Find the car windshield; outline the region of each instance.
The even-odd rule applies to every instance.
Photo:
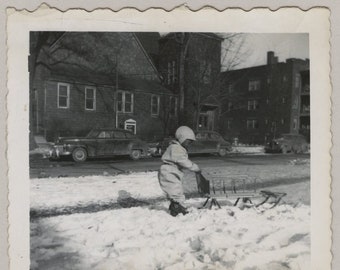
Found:
[[[208,138],[208,134],[206,133],[200,132],[196,134],[196,139],[199,140],[207,139]]]
[[[98,130],[91,130],[87,135],[86,137],[90,138],[94,138],[98,136],[99,132]]]
[[[125,133],[127,138],[130,139],[136,137],[134,135],[128,132],[126,133]]]
[[[114,138],[120,138],[118,139],[125,138],[125,133],[121,131],[114,131],[113,134]]]
[[[216,133],[211,133],[210,136],[211,139],[214,140],[219,140],[220,139],[220,135]]]

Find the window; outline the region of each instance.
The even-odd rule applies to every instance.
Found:
[[[211,75],[211,63],[206,61],[202,61],[204,62],[200,63],[200,71],[203,83],[206,84],[210,83]]]
[[[269,77],[267,77],[267,83],[268,85],[271,84],[271,78]]]
[[[297,128],[297,119],[293,119],[293,129],[296,130]]]
[[[285,123],[285,119],[283,117],[281,120],[281,124],[284,125]]]
[[[233,85],[232,83],[228,85],[228,93],[230,94],[234,92],[234,83]]]
[[[301,78],[300,74],[296,74],[295,76],[295,80],[294,84],[295,82],[295,87],[298,88],[300,87],[300,85]]]
[[[233,108],[233,106],[232,102],[229,101],[228,104],[228,111],[231,111]]]
[[[173,96],[170,96],[170,116],[177,116],[177,98]]]
[[[167,78],[167,83],[170,84],[171,84],[172,78],[172,73],[171,62],[168,62]]]
[[[260,84],[261,86],[260,80],[250,80],[249,83],[249,91],[256,91],[260,89]]]
[[[58,108],[69,108],[70,90],[70,85],[68,84],[62,83],[58,83]]]
[[[85,109],[88,110],[95,110],[96,108],[96,89],[91,87],[86,87],[85,90]]]
[[[269,104],[270,101],[268,97],[266,100],[266,104]]]
[[[248,111],[255,110],[257,110],[259,108],[259,104],[258,100],[249,100],[248,103]]]
[[[227,123],[227,129],[231,129],[232,127],[232,120],[228,119],[226,125]]]
[[[173,79],[173,83],[177,82],[177,77],[176,66],[176,62],[174,61],[172,61],[172,69]]]
[[[196,139],[200,140],[204,140],[208,139],[208,134],[206,133],[197,133],[196,135]]]
[[[210,133],[210,139],[215,140],[220,140],[221,138],[219,134],[215,133]]]
[[[281,101],[282,99],[282,104],[285,104],[286,103],[286,99],[287,98],[283,97],[282,97]]]
[[[98,138],[112,138],[112,131],[101,131],[98,136]]]
[[[120,90],[117,94],[117,111],[119,112],[128,113],[132,113],[133,111],[133,94],[129,92],[121,91]]]
[[[130,139],[136,137],[134,135],[130,133],[126,133],[126,138]]]
[[[116,138],[121,139],[125,139],[125,132],[119,131],[113,131],[113,137]]]
[[[248,119],[247,122],[247,129],[257,129],[259,127],[258,120],[256,119]]]
[[[268,121],[269,123],[268,119],[265,119],[265,125],[268,125]]]
[[[271,131],[274,132],[276,131],[276,122],[274,121],[272,122]]]
[[[151,98],[151,115],[159,115],[159,109],[160,101],[160,97],[156,95],[152,95]]]
[[[285,75],[283,75],[282,80],[284,82],[288,81],[287,80],[287,76]]]
[[[176,82],[177,82],[177,76],[176,65],[176,61],[170,61],[168,62],[167,75],[167,81],[168,85],[172,84]]]
[[[200,114],[199,119],[199,128],[207,128],[208,126],[208,115],[204,114]]]

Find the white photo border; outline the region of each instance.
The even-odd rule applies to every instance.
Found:
[[[9,219],[10,269],[29,269],[29,162],[28,158],[29,144],[28,138],[29,124],[29,102],[27,60],[29,45],[29,31],[156,31],[160,32],[187,31],[209,32],[308,33],[310,38],[311,112],[311,249],[312,269],[330,269],[331,259],[331,182],[330,172],[331,166],[330,150],[331,146],[331,95],[330,72],[330,11],[326,8],[314,8],[307,11],[303,11],[297,8],[283,8],[274,12],[264,8],[257,8],[247,12],[240,9],[229,9],[221,12],[207,7],[194,13],[183,6],[170,12],[159,9],[150,9],[144,12],[133,9],[124,9],[118,12],[103,9],[90,12],[82,10],[71,10],[64,12],[44,6],[32,13],[24,11],[19,12],[14,9],[8,9],[7,31],[8,37],[8,99],[8,137]]]

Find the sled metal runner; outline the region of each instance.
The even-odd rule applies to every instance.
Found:
[[[257,208],[267,203],[271,205],[268,209],[273,208],[278,205],[286,193],[263,190],[258,191],[256,178],[252,178],[247,175],[227,175],[229,176],[214,174],[208,174],[209,180],[206,179],[201,173],[197,173],[196,177],[199,194],[206,199],[201,208],[209,207],[210,210],[214,206],[221,208],[219,200],[223,200],[234,201],[233,205],[237,206],[242,203],[243,207],[259,209]],[[255,198],[261,201],[257,203],[252,202]]]

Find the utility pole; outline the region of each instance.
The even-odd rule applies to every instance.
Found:
[[[115,58],[116,63],[115,72],[115,85],[114,102],[115,119],[115,128],[118,128],[118,101],[117,103],[118,95],[118,63],[118,56],[116,53],[116,60]]]

